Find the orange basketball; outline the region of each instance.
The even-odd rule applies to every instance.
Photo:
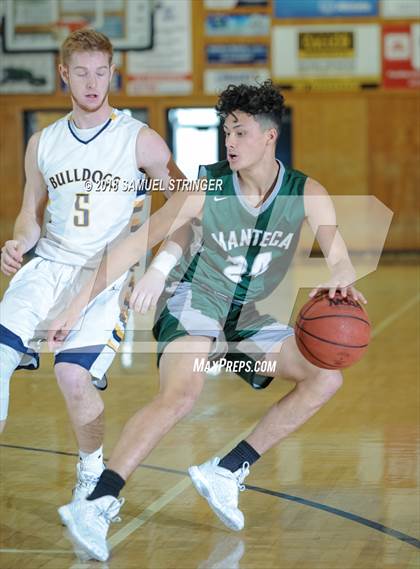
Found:
[[[348,367],[360,360],[366,351],[369,343],[371,326],[368,315],[362,305],[351,297],[344,298],[340,292],[330,299],[327,292],[322,292],[305,304],[300,311],[295,326],[296,340],[299,350],[306,359],[318,367],[326,369],[340,369]]]

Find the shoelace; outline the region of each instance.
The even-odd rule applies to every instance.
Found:
[[[245,478],[249,473],[249,466],[250,466],[248,462],[244,462],[242,465],[241,470],[237,476],[238,488],[241,492],[245,491],[246,487],[243,483],[243,482]]]
[[[92,474],[88,474],[84,473],[80,475],[77,485],[79,487],[88,487],[92,484],[96,484],[98,480],[99,476]]]
[[[226,478],[231,479],[232,479],[232,477],[236,480],[239,491],[243,492],[244,491],[246,490],[246,485],[242,484],[245,478],[249,473],[249,468],[250,466],[248,462],[244,462],[239,473],[235,474],[229,471],[226,474],[222,472],[218,472],[219,475]]]
[[[99,510],[98,514],[103,517],[107,524],[114,523],[120,523],[122,518],[117,515],[118,514],[114,515],[109,511],[113,509],[115,503],[111,503],[108,507],[108,508],[104,510],[102,509]],[[124,504],[125,500],[124,498],[121,498],[117,500],[120,505],[120,507]]]

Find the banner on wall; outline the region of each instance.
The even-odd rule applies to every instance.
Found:
[[[204,73],[204,90],[206,94],[218,94],[226,88],[230,84],[238,84],[242,83],[251,84],[257,84],[269,79],[270,73],[268,68],[254,69],[256,68],[227,68],[225,69],[207,69]]]
[[[225,14],[211,15],[207,16],[205,23],[205,32],[208,37],[220,36],[268,36],[270,32],[270,18],[268,14],[260,14]]]
[[[57,51],[62,41],[70,32],[82,27],[88,26],[104,33],[109,36],[115,50],[137,50],[148,49],[153,46],[153,3],[148,0],[109,0],[105,2],[101,0],[8,0],[0,3],[0,12],[3,7],[5,15],[4,26],[4,41],[5,51],[16,52],[40,52]]]
[[[420,18],[420,3],[416,0],[381,0],[381,16],[384,18],[392,18],[396,19],[405,18]]]
[[[378,0],[273,0],[273,9],[274,17],[279,18],[315,18],[338,17],[347,17],[376,16],[378,13]]]
[[[204,0],[204,5],[205,9],[210,10],[229,10],[237,8],[248,7],[264,7],[268,6],[268,0]]]
[[[274,27],[273,32],[272,63],[273,78],[281,84],[297,88],[312,89],[322,88],[333,89],[353,89],[365,85],[377,85],[380,81],[381,66],[380,47],[380,27],[376,24],[345,24],[333,25],[325,25]]]
[[[5,94],[19,94],[53,93],[55,89],[56,73],[55,58],[53,54],[15,54],[3,53],[2,47],[3,43],[3,38],[0,34],[0,93]]]
[[[191,3],[187,0],[160,0],[155,13],[154,47],[150,50],[141,52],[128,52],[126,56],[126,75],[127,81],[126,90],[128,95],[170,94],[177,95],[191,94],[193,85],[192,74],[192,53],[190,28],[191,16]]]
[[[230,65],[235,64],[268,64],[268,55],[269,49],[267,45],[263,44],[213,44],[206,46],[206,59],[208,64],[226,64]]]
[[[416,89],[420,88],[420,24],[388,24],[383,26],[382,30],[383,48],[383,85],[387,88],[403,88]]]

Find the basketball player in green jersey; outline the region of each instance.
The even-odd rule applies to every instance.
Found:
[[[267,411],[250,435],[222,459],[216,457],[203,465],[190,467],[189,472],[194,484],[223,522],[232,529],[239,530],[244,526],[243,514],[238,508],[238,496],[250,466],[263,454],[303,424],[331,398],[341,385],[342,377],[339,371],[320,369],[305,360],[298,350],[291,328],[255,311],[254,302],[271,292],[285,275],[297,244],[302,223],[306,219],[316,234],[331,272],[331,280],[312,290],[311,295],[326,287],[332,296],[338,290],[366,303],[363,295],[354,288],[355,274],[344,243],[337,231],[334,208],[323,186],[297,171],[285,167],[275,159],[275,145],[280,132],[283,98],[270,81],[258,87],[241,85],[228,87],[220,97],[217,108],[224,120],[227,154],[227,161],[207,167],[203,172],[209,183],[209,191],[190,195],[178,193],[151,218],[149,228],[149,247],[194,218],[202,220],[203,246],[189,263],[184,262],[169,275],[172,292],[162,300],[154,330],[159,343],[160,393],[129,420],[94,491],[87,499],[72,503],[59,509],[61,519],[78,545],[96,560],[107,560],[109,553],[105,539],[109,524],[116,516],[122,503],[118,496],[127,479],[169,430],[192,409],[202,389],[206,373],[194,366],[198,358],[207,361],[223,336],[230,344],[229,358],[233,360],[268,361],[275,363],[276,375],[294,382],[296,387]],[[105,272],[108,280],[115,278],[145,253],[144,226],[109,253],[106,269],[100,268],[96,279],[55,322],[49,336],[51,347],[63,340],[92,294],[96,295],[106,285]],[[258,365],[250,366],[244,378],[255,388],[265,387],[272,380],[255,373]],[[132,304],[138,304],[138,286]],[[221,181],[216,187],[210,184],[211,180]]]

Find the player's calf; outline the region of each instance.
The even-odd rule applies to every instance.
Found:
[[[88,371],[77,365],[65,363],[60,363],[55,366],[55,370],[58,384],[66,402],[67,407],[80,447],[93,450],[97,448],[102,444],[103,430],[103,421],[99,420],[103,414],[104,406],[103,402],[97,390],[92,384],[91,377]]]

